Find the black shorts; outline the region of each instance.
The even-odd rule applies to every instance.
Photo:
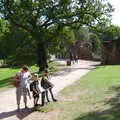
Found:
[[[33,96],[34,100],[35,98],[39,98],[39,92],[38,94],[33,92]]]
[[[53,87],[54,85],[49,81],[42,81],[41,85],[44,89],[48,89]]]

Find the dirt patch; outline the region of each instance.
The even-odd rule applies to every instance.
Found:
[[[85,91],[79,91],[72,93],[72,95],[67,96],[59,95],[59,99],[58,97],[59,101],[65,101],[70,102],[71,101],[75,101],[79,99],[79,95],[80,96],[90,93],[89,92],[88,90],[83,90]]]
[[[73,93],[73,96],[80,96],[88,94],[90,92],[88,90],[84,90],[82,91],[78,91]]]
[[[66,102],[74,101],[78,100],[78,97],[76,96],[59,96],[59,101],[68,101]]]
[[[59,114],[62,112],[59,110],[54,110],[46,113],[34,112],[30,115],[23,120],[56,120],[57,120],[59,116]],[[31,118],[32,118],[33,119],[31,119]]]
[[[105,96],[105,101],[110,101],[112,99],[116,98],[116,94],[111,94],[113,95],[109,95]]]

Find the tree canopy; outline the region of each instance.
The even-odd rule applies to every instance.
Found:
[[[119,26],[111,25],[110,26],[104,27],[104,31],[102,32],[101,39],[104,41],[109,41],[117,38],[120,37],[120,27]]]
[[[48,49],[49,43],[53,44],[55,39],[54,38],[48,36],[52,36],[54,37],[58,35],[60,30],[62,29],[66,26],[76,29],[83,25],[87,25],[92,26],[103,21],[110,18],[111,14],[113,10],[112,6],[107,2],[106,1],[108,0],[57,0],[0,0],[0,8],[1,18],[4,19],[8,20],[11,25],[23,30],[29,34],[35,41],[37,47],[36,51],[37,55],[37,63],[40,68],[40,70],[43,70],[46,66],[47,68]],[[65,39],[60,40],[65,42],[67,40]],[[54,29],[50,29],[54,27]]]

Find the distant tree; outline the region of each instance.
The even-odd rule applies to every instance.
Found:
[[[98,34],[92,33],[91,33],[89,37],[89,40],[91,44],[92,48],[92,52],[95,54],[96,54],[100,53],[101,43],[101,42],[98,36],[96,35]]]
[[[4,59],[6,57],[6,53],[5,53],[3,41],[5,34],[9,32],[9,25],[7,21],[0,19],[0,59]]]
[[[48,33],[50,33],[54,35],[60,29],[65,26],[69,26],[73,28],[78,28],[84,24],[88,25],[92,25],[95,23],[103,21],[104,19],[108,19],[110,16],[110,14],[113,10],[111,5],[106,2],[106,0],[80,0],[56,0],[58,1],[50,0],[0,0],[0,7],[1,17],[4,19],[8,20],[10,24],[24,30],[30,34],[32,38],[36,41],[37,51],[37,63],[40,69],[41,70],[42,70],[46,67],[48,67],[47,63],[48,53],[48,48],[47,50],[48,42]],[[52,26],[56,26],[54,30],[54,31],[51,32],[50,30]]]
[[[101,42],[98,36],[98,35],[93,32],[90,31],[89,28],[84,26],[85,27],[82,27],[76,31],[76,39],[79,41],[89,43],[92,49],[92,53],[97,54],[98,52],[99,50],[100,52]]]
[[[90,28],[90,31],[93,33],[97,34],[99,38],[102,42],[107,41],[114,39],[118,37],[120,37],[120,27],[116,25],[114,25],[109,21],[105,20],[107,21],[105,21],[102,23],[96,24],[96,26]]]
[[[75,42],[75,35],[73,31],[70,27],[65,27],[60,30],[59,31],[56,37],[55,35],[54,38],[50,38],[53,39],[54,43],[50,43],[48,49],[49,47],[49,52],[53,54],[58,55],[65,57],[66,57],[68,50],[69,46],[73,43]]]
[[[116,38],[120,37],[120,27],[119,26],[111,25],[109,26],[104,28],[104,30],[101,35],[101,39],[104,41],[107,41],[112,40]]]
[[[10,63],[11,67],[13,65],[21,66],[20,65],[33,63],[33,60],[35,64],[36,60],[36,48],[35,44],[36,46],[35,40],[33,40],[29,34],[23,30],[21,29],[16,28],[18,27],[9,26],[9,31],[3,35],[5,36],[2,37],[1,44],[1,53],[4,53],[4,58],[9,66]]]
[[[76,34],[76,39],[80,41],[84,41],[88,42],[89,40],[89,31],[88,27],[80,27],[77,31],[76,29],[75,36]]]

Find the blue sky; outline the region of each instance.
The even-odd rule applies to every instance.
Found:
[[[112,23],[116,25],[119,25],[120,27],[120,0],[108,0],[113,6],[115,9],[114,13],[111,15],[113,15],[112,19]]]

